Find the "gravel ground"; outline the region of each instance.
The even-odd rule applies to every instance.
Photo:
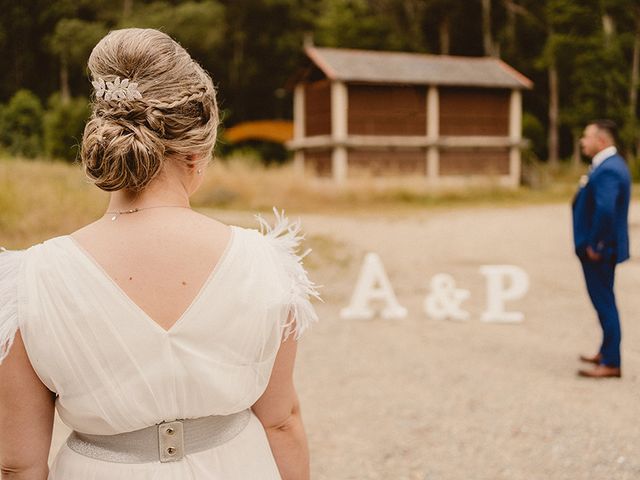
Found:
[[[296,374],[312,456],[313,480],[543,480],[607,480],[640,479],[640,300],[640,260],[633,259],[618,268],[616,287],[623,328],[623,378],[596,381],[576,377],[578,353],[595,354],[600,338],[598,322],[587,297],[578,261],[572,254],[569,208],[566,204],[504,208],[441,209],[392,213],[347,215],[302,215],[312,253],[306,262],[316,283],[322,284],[325,303],[316,305],[322,321],[301,341]],[[340,320],[338,311],[349,302],[365,252],[378,252],[401,304],[410,311],[404,320]],[[484,264],[514,264],[528,272],[531,284],[528,295],[508,307],[525,313],[523,324],[502,325],[482,323],[479,318],[486,304],[486,282],[479,269]],[[471,297],[463,305],[472,315],[467,323],[428,319],[421,307],[429,289],[429,281],[437,272],[453,274],[459,287],[471,291]],[[631,210],[632,254],[640,255],[640,204],[634,203]],[[227,222],[253,226],[250,214],[242,212],[217,212],[213,215]],[[68,430],[57,421],[52,452],[57,450]]]

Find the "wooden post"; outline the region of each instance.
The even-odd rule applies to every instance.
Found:
[[[428,87],[427,102],[427,137],[430,144],[427,149],[427,178],[429,182],[436,182],[439,175],[439,150],[437,144],[439,137],[439,95],[437,86],[433,85]]]
[[[304,84],[300,83],[294,88],[294,103],[293,107],[294,119],[293,137],[295,141],[302,140],[305,136],[305,97]],[[294,154],[294,171],[299,175],[303,175],[305,170],[304,150],[297,148]]]
[[[347,138],[348,92],[345,84],[341,82],[335,81],[331,83],[331,133],[333,145],[332,156],[332,173],[334,181],[339,184],[344,183],[347,177],[348,169],[347,151],[344,143]]]
[[[521,154],[520,145],[522,138],[522,95],[520,90],[513,89],[511,94],[510,101],[509,130],[509,135],[511,144],[509,156],[510,160],[510,165],[509,169],[510,175],[510,184],[514,187],[519,186],[521,173]]]
[[[549,122],[548,133],[548,162],[551,167],[557,168],[559,164],[559,82],[558,71],[555,59],[551,59],[551,63],[548,67],[549,89],[549,95],[548,118]]]

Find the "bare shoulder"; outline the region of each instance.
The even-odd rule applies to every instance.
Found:
[[[196,211],[191,211],[192,216],[192,220],[202,226],[202,228],[207,229],[213,232],[222,232],[230,229],[229,225],[224,223],[219,220],[204,214]]]
[[[224,223],[216,219],[198,212],[193,211],[189,218],[185,218],[185,228],[190,228],[194,236],[194,240],[198,242],[204,242],[209,243],[213,241],[217,243],[226,244],[231,236],[231,226]]]

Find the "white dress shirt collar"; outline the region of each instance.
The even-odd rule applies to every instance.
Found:
[[[603,149],[593,156],[591,164],[593,169],[597,168],[603,161],[617,153],[617,149],[614,145]]]

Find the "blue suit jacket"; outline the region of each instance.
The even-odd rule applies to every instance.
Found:
[[[573,203],[573,227],[575,251],[581,259],[586,258],[586,249],[589,245],[595,251],[601,254],[604,261],[622,262],[629,259],[628,214],[631,186],[631,177],[625,161],[620,155],[616,154],[606,159],[590,173],[586,185],[582,186],[575,196]]]

